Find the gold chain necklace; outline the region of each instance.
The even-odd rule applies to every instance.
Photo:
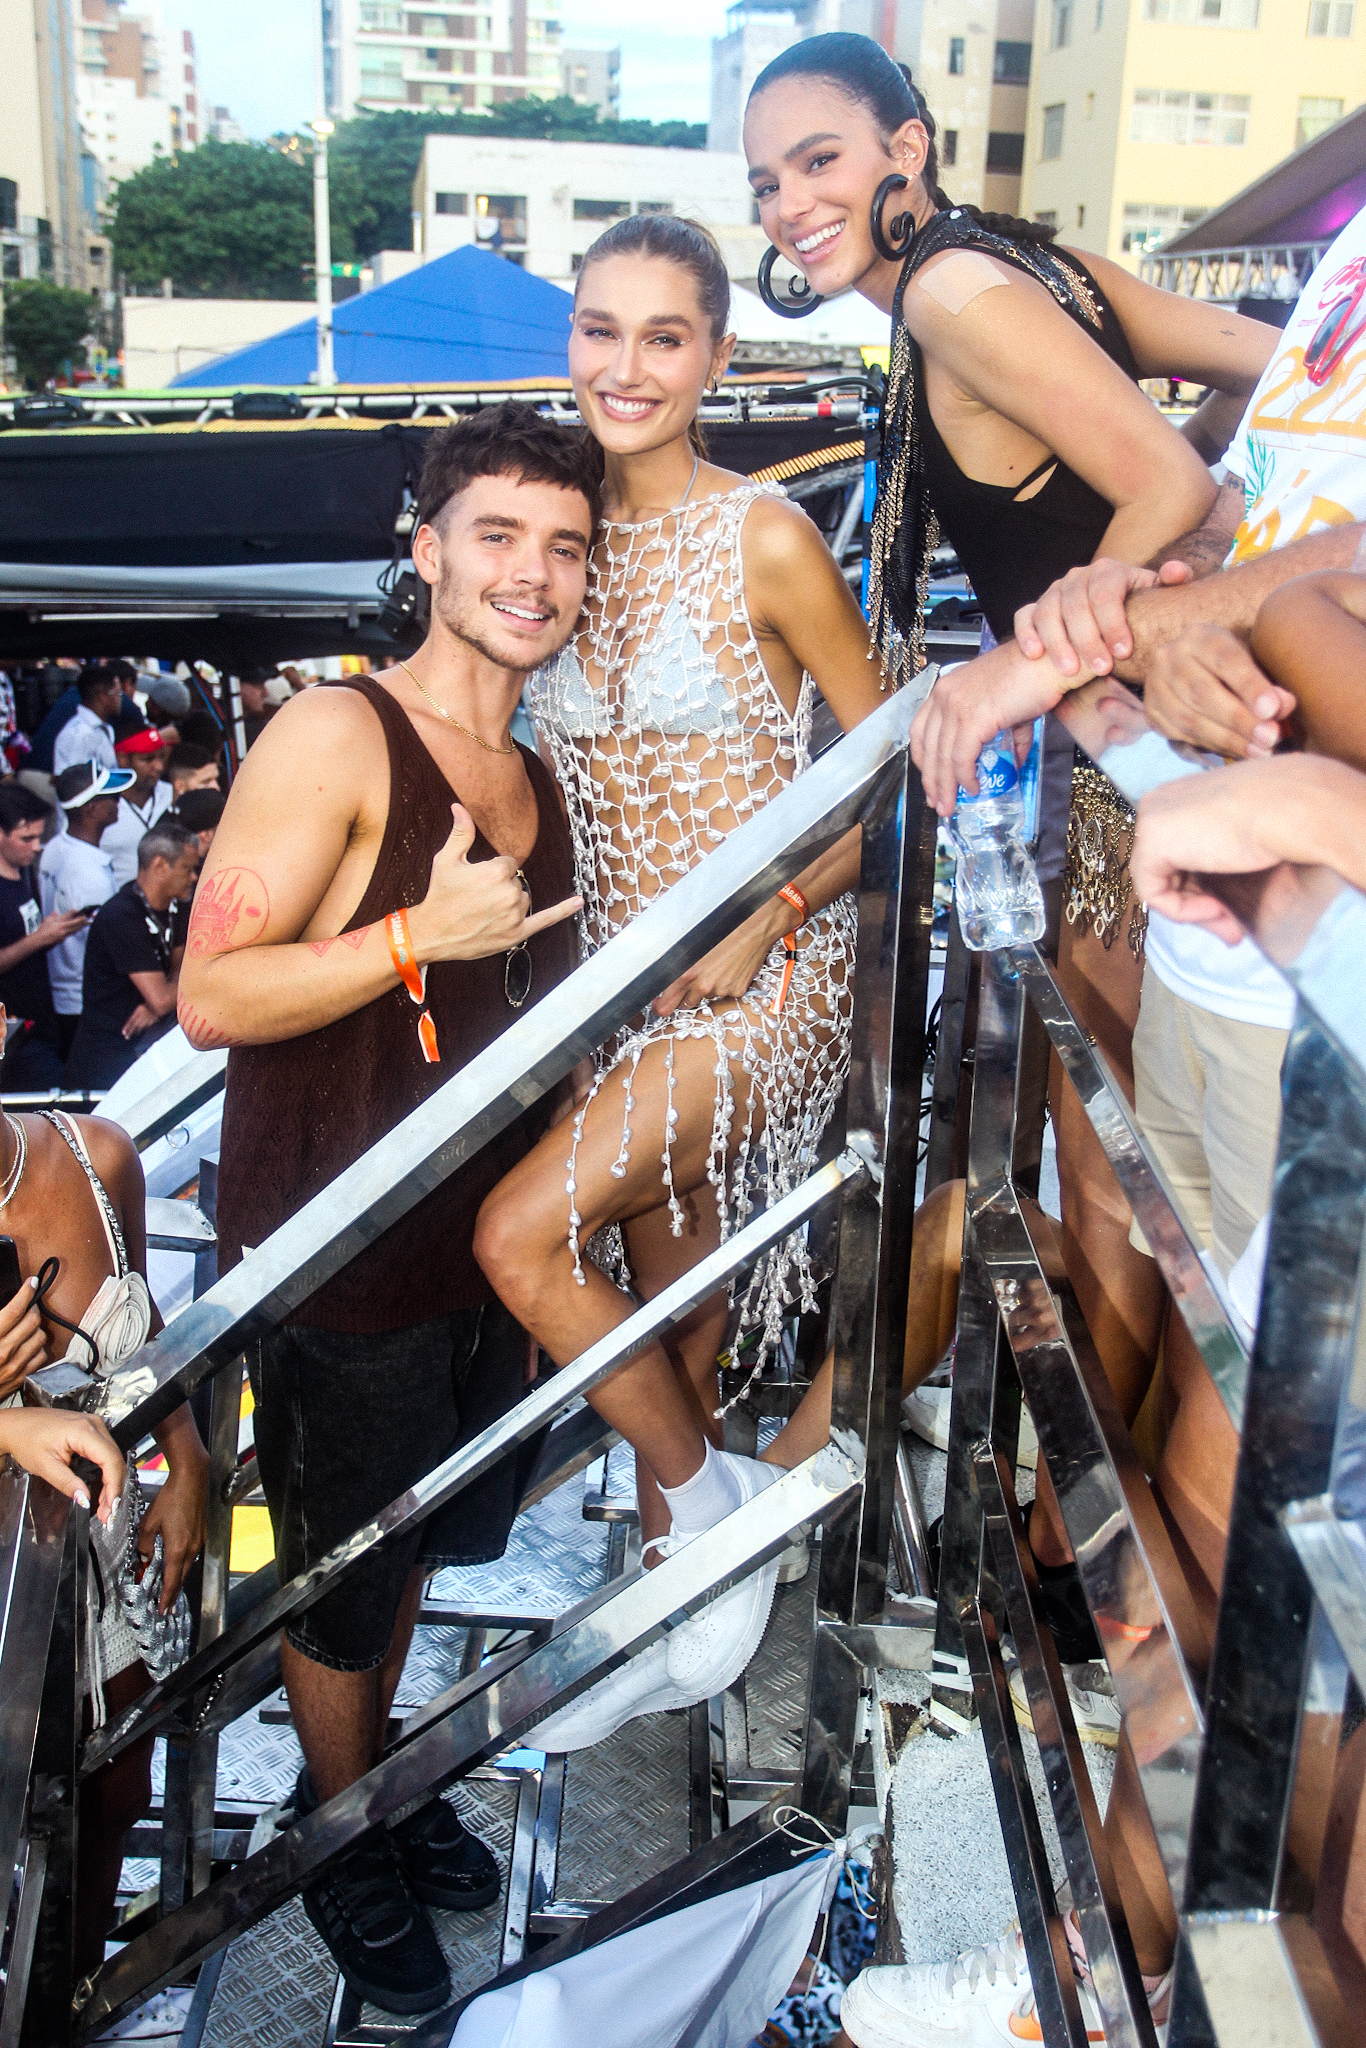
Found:
[[[402,668],[439,716],[455,727],[484,750],[492,754],[506,756],[514,754],[516,750],[515,742],[511,742],[506,746],[494,746],[455,718],[451,713],[438,703],[405,661],[399,659],[396,664]]]

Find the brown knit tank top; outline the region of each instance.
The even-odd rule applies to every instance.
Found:
[[[260,1243],[515,1021],[504,988],[504,954],[429,965],[426,995],[439,1037],[440,1064],[426,1065],[418,1044],[415,1007],[401,983],[348,1017],[296,1039],[232,1050],[227,1073],[218,1193],[219,1265],[223,1272],[240,1260],[243,1247]],[[406,1327],[489,1300],[492,1292],[471,1255],[473,1227],[483,1198],[538,1140],[548,1119],[548,1106],[525,1113],[298,1308],[288,1320],[328,1330],[375,1333]],[[338,685],[364,694],[380,721],[388,748],[390,791],[385,833],[370,881],[346,930],[360,929],[427,895],[433,859],[449,837],[454,791],[396,700],[371,679],[356,676]],[[522,867],[535,909],[546,908],[574,893],[571,839],[554,783],[537,756],[521,749],[540,815],[536,844]],[[569,919],[532,937],[531,1005],[541,1000],[579,964],[575,922]],[[495,851],[479,832],[469,852],[470,861],[489,859]]]

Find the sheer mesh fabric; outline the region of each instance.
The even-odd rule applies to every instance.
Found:
[[[569,804],[585,952],[594,952],[808,766],[814,685],[804,676],[795,713],[788,711],[764,667],[746,607],[740,541],[744,518],[759,497],[785,495],[767,484],[700,499],[651,522],[607,524],[594,554],[586,612],[576,639],[531,679],[530,708]],[[710,1039],[715,1047],[713,1118],[708,1169],[723,1241],[747,1220],[759,1196],[768,1204],[804,1180],[847,1075],[856,931],[854,898],[845,896],[802,926],[791,984],[780,1013],[772,1014],[787,955],[778,943],[743,998],[636,1020],[600,1049],[593,1092],[620,1089],[623,1135],[614,1173],[623,1178],[633,1144],[659,1147],[662,1185],[675,1237],[685,1226],[670,1159],[676,1125],[674,1047],[680,1039]],[[813,1278],[803,1239],[796,1237],[770,1251],[751,1278],[742,1302],[742,1329],[760,1329],[760,1363],[776,1348],[789,1302],[813,1306]],[[666,1046],[667,1108],[663,1130],[634,1127],[634,1078],[644,1053],[658,1041]],[[575,1116],[567,1174],[569,1244],[583,1285],[576,1171],[585,1112]]]

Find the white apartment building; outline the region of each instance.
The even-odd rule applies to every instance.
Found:
[[[600,120],[617,119],[620,114],[620,48],[562,48],[560,52],[561,94],[582,106],[597,106]]]
[[[332,117],[342,119],[363,112],[425,107],[455,111],[483,109],[528,96],[551,99],[562,92],[560,28],[553,0],[468,0],[466,9],[417,7],[400,0],[322,0],[327,104]]]
[[[942,183],[952,198],[1006,212],[1017,211],[1024,151],[1035,0],[740,0],[727,11],[727,35],[713,40],[708,149],[740,150],[745,105],[757,75],[779,52],[808,37],[834,31],[865,34],[884,44],[896,60],[909,66],[939,129]]]
[[[733,279],[753,279],[766,242],[753,220],[753,205],[743,158],[735,153],[612,144],[435,135],[427,137],[413,192],[415,246],[432,258],[474,241],[491,242],[531,272],[552,279],[572,278],[591,244],[611,222],[633,213],[674,213],[700,220],[717,235]]]
[[[138,95],[135,82],[128,77],[80,75],[77,80],[77,100],[85,145],[97,161],[105,194],[110,194],[124,178],[149,165],[159,155],[169,155],[174,147],[171,104],[164,98]]]
[[[189,30],[169,27],[161,11],[137,11],[123,0],[70,0],[77,53],[77,99],[85,142],[99,169],[102,200],[107,202],[121,180],[148,166],[158,155],[196,147],[207,131],[193,35]]]

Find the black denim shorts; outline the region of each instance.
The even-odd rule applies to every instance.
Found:
[[[342,1334],[298,1325],[281,1325],[248,1348],[258,1467],[272,1522],[281,1585],[315,1564],[450,1454],[514,1406],[523,1390],[526,1337],[511,1315],[498,1302],[381,1335]],[[521,1495],[521,1478],[538,1446],[533,1442],[508,1455],[412,1532],[386,1541],[287,1628],[288,1640],[306,1657],[332,1669],[362,1671],[379,1666],[387,1651],[403,1587],[418,1560],[433,1568],[486,1563],[502,1556]]]

